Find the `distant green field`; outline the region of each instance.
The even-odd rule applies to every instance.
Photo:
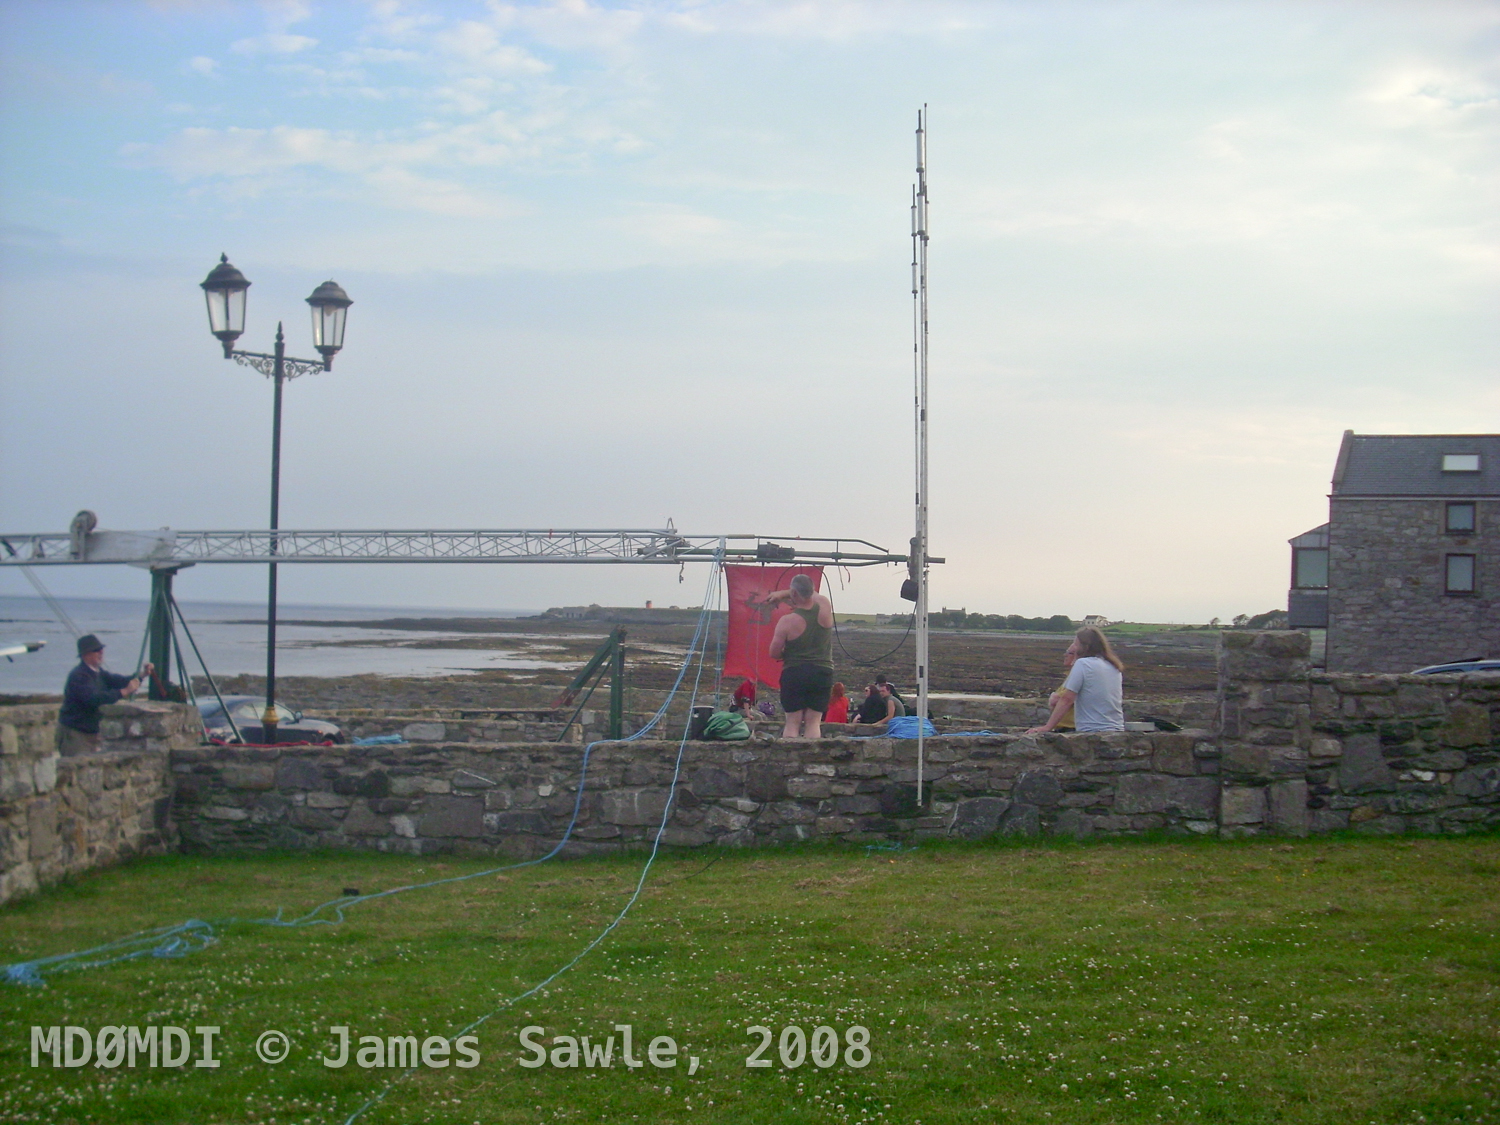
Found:
[[[1110,635],[1146,634],[1165,632],[1208,632],[1207,627],[1181,624],[1165,623],[1121,622],[1110,625],[1105,631]]]
[[[364,1121],[407,1123],[665,1122],[780,1123],[1116,1122],[1355,1123],[1500,1122],[1500,838],[922,846],[918,851],[804,850],[663,855],[635,909],[605,942],[544,992],[500,1012],[477,1030],[478,1066],[379,1070],[355,1059],[359,1037],[447,1036],[559,969],[616,915],[634,887],[643,857],[558,862],[379,900],[353,909],[344,925],[295,929],[229,924],[218,944],[184,959],[142,961],[54,977],[45,990],[1,985],[0,1120],[8,1122],[336,1123],[399,1078]],[[0,910],[0,961],[87,947],[134,930],[185,919],[303,910],[352,886],[367,891],[482,869],[482,861],[320,853],[237,858],[168,857],[103,872]],[[30,1066],[31,1027],[182,1026],[200,1058],[199,1027],[218,1026],[217,1068],[118,1068]],[[568,1035],[598,1045],[615,1034],[611,1067],[568,1066]],[[287,1033],[292,1053],[277,1066],[258,1060],[254,1043],[268,1029]],[[350,1027],[355,1049],[342,1069],[323,1066],[336,1026]],[[673,1037],[677,1066],[657,1067],[645,1058],[652,1038]],[[620,1024],[631,1024],[638,1069],[622,1065]]]

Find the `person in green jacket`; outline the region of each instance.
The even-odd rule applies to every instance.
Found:
[[[834,618],[831,601],[825,596],[816,593],[811,580],[804,573],[793,576],[789,590],[777,590],[764,599],[770,603],[787,600],[791,610],[778,621],[769,648],[770,657],[783,663],[780,686],[782,704],[785,714],[784,739],[817,739],[821,737],[821,721],[829,705],[833,681],[832,641]]]

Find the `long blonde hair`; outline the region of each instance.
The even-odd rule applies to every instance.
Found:
[[[1078,658],[1098,657],[1107,661],[1123,674],[1125,669],[1122,662],[1115,653],[1103,633],[1097,627],[1087,626],[1076,631],[1075,638],[1078,648]]]

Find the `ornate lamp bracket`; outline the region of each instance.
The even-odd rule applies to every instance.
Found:
[[[274,377],[276,361],[273,355],[236,350],[231,352],[231,356],[237,363],[254,369],[266,377]],[[282,374],[284,379],[292,379],[300,376],[325,371],[327,366],[321,361],[308,361],[287,357],[282,360]]]

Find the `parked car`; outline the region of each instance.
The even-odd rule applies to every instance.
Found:
[[[1500,658],[1490,658],[1475,657],[1416,669],[1413,674],[1454,674],[1480,672],[1489,672],[1500,673]]]
[[[235,741],[235,726],[246,743],[261,743],[265,738],[262,720],[266,705],[265,697],[235,695],[223,697],[224,707],[212,696],[198,700],[197,705],[207,734],[212,738]],[[326,742],[344,743],[346,738],[341,728],[333,723],[304,717],[303,713],[286,707],[278,702],[276,708],[278,719],[278,741],[293,742]],[[232,716],[234,723],[233,728],[228,719]]]

